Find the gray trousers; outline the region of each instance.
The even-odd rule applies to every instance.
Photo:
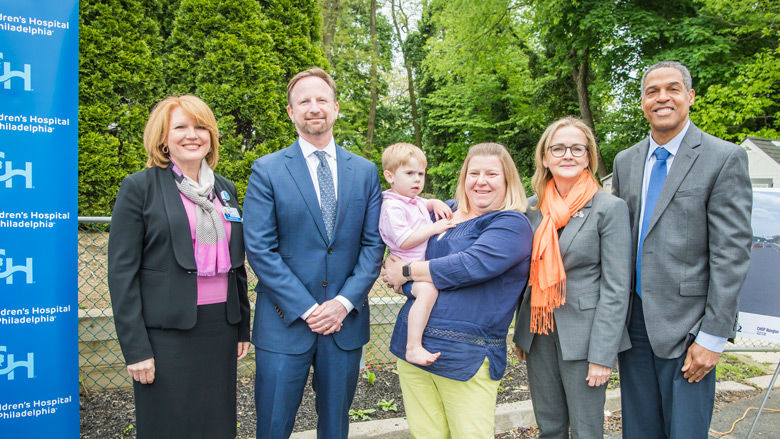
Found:
[[[584,360],[567,361],[563,360],[557,333],[553,332],[550,336],[535,334],[527,358],[527,366],[530,392],[535,415],[540,432],[538,438],[568,439],[570,427],[572,439],[603,438],[603,427],[606,384],[598,387],[591,387],[587,385],[588,361]]]

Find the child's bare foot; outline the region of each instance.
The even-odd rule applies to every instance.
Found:
[[[427,366],[431,364],[437,360],[441,354],[440,352],[435,353],[431,353],[421,346],[416,347],[411,348],[407,347],[406,352],[406,361],[410,363],[419,365],[423,366]]]

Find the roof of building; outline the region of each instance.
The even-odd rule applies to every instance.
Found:
[[[768,155],[780,165],[780,139],[770,139],[753,137],[749,137],[745,138]]]

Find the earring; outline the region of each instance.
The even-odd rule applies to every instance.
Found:
[[[162,149],[163,154],[169,154],[169,150],[167,145],[165,144],[163,144]]]

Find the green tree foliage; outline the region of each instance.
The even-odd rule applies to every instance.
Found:
[[[324,48],[331,63],[332,73],[339,91],[340,117],[334,128],[336,140],[341,145],[378,163],[382,150],[387,144],[385,138],[388,129],[395,125],[392,120],[382,118],[398,116],[397,107],[387,107],[389,90],[387,80],[391,67],[392,55],[392,27],[386,17],[378,13],[376,18],[377,50],[377,67],[379,74],[377,85],[378,94],[387,98],[377,106],[377,127],[372,147],[368,149],[366,137],[371,96],[370,87],[371,82],[370,66],[373,49],[370,33],[370,2],[366,0],[320,0],[324,15],[330,14],[333,38]]]
[[[162,64],[158,56],[162,44],[157,23],[145,15],[141,3],[135,0],[81,0],[80,5],[79,132],[79,212],[83,215],[109,215],[120,183],[127,174],[143,168],[146,158],[142,145],[142,135],[150,104],[160,92],[163,83]]]
[[[476,3],[465,0],[441,1],[436,0],[429,3],[419,29],[426,42],[426,52],[420,71],[420,105],[425,149],[429,157],[429,172],[436,193],[442,197],[452,196],[458,171],[469,146],[481,142],[496,141],[505,145],[519,162],[521,174],[529,175],[531,153],[541,122],[540,114],[531,108],[534,86],[530,80],[525,42],[521,37],[525,31],[517,18],[519,13],[516,2],[505,0],[492,0]]]
[[[121,178],[144,167],[146,155],[142,145],[142,134],[151,106],[169,94],[193,93],[211,106],[218,120],[221,137],[219,172],[236,182],[242,199],[252,160],[266,153],[285,147],[295,139],[295,131],[286,114],[286,83],[292,75],[306,67],[327,65],[320,44],[320,10],[316,1],[198,0],[86,0],[81,2],[80,55],[80,110],[79,129],[80,165],[79,208],[82,215],[109,215]]]
[[[706,131],[728,140],[739,142],[749,135],[775,138],[780,137],[780,49],[780,1],[757,2],[744,0],[726,2],[722,0],[702,1],[701,15],[718,25],[715,32],[729,43],[728,57],[720,56],[724,75],[708,87],[698,98],[692,118]]]
[[[400,141],[419,143],[415,138],[415,120],[429,161],[429,191],[443,198],[451,196],[459,168],[469,146],[482,141],[499,141],[509,148],[526,183],[533,170],[532,154],[542,130],[552,121],[569,113],[592,119],[607,172],[615,154],[647,135],[648,127],[640,108],[639,78],[648,66],[660,60],[678,60],[690,67],[697,96],[691,115],[694,122],[715,135],[738,142],[748,135],[778,137],[780,105],[779,1],[725,0],[544,0],[376,0],[375,51],[371,34],[371,0],[81,0],[79,145],[80,149],[79,207],[83,215],[109,214],[121,178],[145,166],[141,137],[148,112],[154,103],[170,93],[193,93],[204,99],[215,111],[221,132],[220,172],[235,181],[242,196],[254,158],[288,145],[296,136],[286,112],[285,86],[292,74],[314,65],[330,70],[339,87],[340,117],[334,130],[338,143],[378,163],[384,146]],[[373,80],[376,85],[375,131],[370,146],[367,137]],[[418,117],[413,121],[410,95],[415,94]],[[377,64],[372,75],[372,53]]]

